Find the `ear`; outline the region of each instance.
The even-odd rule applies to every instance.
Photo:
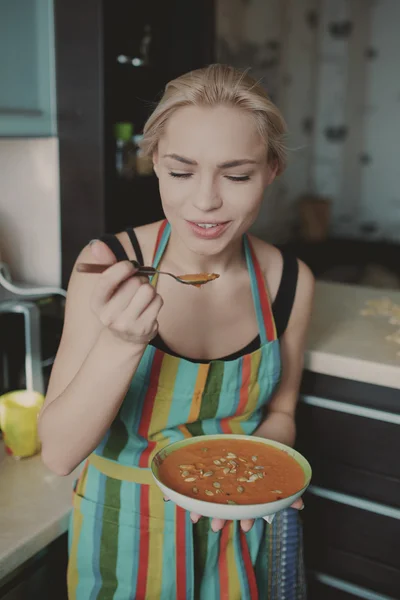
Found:
[[[153,153],[152,158],[154,171],[157,177],[159,177],[159,156],[158,149],[156,149]]]
[[[273,183],[277,175],[278,169],[279,167],[277,162],[276,161],[270,165],[268,165],[267,180],[267,184],[268,186]]]

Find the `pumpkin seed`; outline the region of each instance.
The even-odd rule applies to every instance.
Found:
[[[230,452],[227,454],[227,458],[232,459],[238,458],[237,457],[234,453]]]
[[[183,464],[178,466],[180,467],[180,468],[185,470],[189,469],[189,470],[194,468],[196,467],[192,464]]]
[[[193,487],[192,490],[196,495],[199,491],[197,487]]]
[[[236,468],[232,468],[230,471],[230,473],[235,474],[237,473],[237,469]]]
[[[205,492],[205,494],[209,496],[213,496],[214,494],[215,493],[211,491],[206,489]]]
[[[271,492],[275,493],[279,493],[279,494],[283,492],[280,490],[274,490]]]
[[[237,490],[239,493],[243,493],[244,492],[244,488],[243,486],[239,486],[238,485]]]
[[[263,479],[264,477],[264,473],[259,473],[257,474],[259,479]]]
[[[204,477],[208,477],[213,475],[213,471],[208,471],[204,473]]]
[[[185,470],[186,471],[182,471],[181,474],[182,477],[186,477],[190,475],[189,471]]]
[[[217,489],[216,492],[216,494],[222,494],[223,493],[221,489]]]
[[[256,470],[260,470],[265,469],[263,468],[265,467],[261,466],[258,465],[253,468]]]
[[[247,480],[247,478],[245,477],[240,477],[236,480],[239,482],[246,482]]]
[[[213,485],[213,487],[218,488],[222,487],[220,486],[222,485],[218,482],[214,482]]]
[[[239,457],[239,461],[243,462],[247,462],[247,459]]]
[[[221,465],[221,464],[220,460],[216,459],[218,460],[214,460],[213,463],[216,465]]]
[[[223,471],[224,474],[226,475],[230,473],[230,468],[224,468]]]
[[[231,500],[227,500],[227,504],[233,505],[237,505],[235,504],[237,503]]]
[[[234,467],[238,466],[237,465],[237,463],[235,461],[231,460],[229,460],[229,464]]]
[[[196,481],[196,477],[188,477],[190,478],[185,478],[184,481],[187,482],[192,482]]]
[[[257,462],[257,456],[252,456],[252,460],[253,462]]]
[[[258,474],[255,474],[251,476],[248,480],[249,482],[253,482],[257,480],[258,478]]]
[[[226,459],[224,458],[220,458],[221,463],[225,463],[226,461]]]

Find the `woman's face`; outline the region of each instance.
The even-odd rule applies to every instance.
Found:
[[[212,108],[191,106],[178,109],[168,121],[154,157],[155,170],[159,180],[161,198],[165,214],[173,229],[190,250],[203,255],[212,255],[220,253],[234,240],[238,239],[255,221],[262,201],[265,188],[274,180],[275,172],[267,163],[266,149],[252,117],[243,110],[224,106]]]

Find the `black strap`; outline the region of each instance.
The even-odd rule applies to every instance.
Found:
[[[129,260],[129,258],[123,246],[117,237],[113,234],[105,234],[99,238],[102,241],[107,244],[114,254],[118,261]],[[132,227],[125,230],[129,237],[136,256],[136,260],[142,265],[144,265],[143,255],[136,235]]]
[[[299,268],[297,258],[293,255],[280,248],[283,259],[283,264],[281,280],[275,299],[272,306],[274,318],[277,330],[277,334],[278,338],[282,337],[287,327],[293,307],[297,285]],[[118,261],[127,260],[128,257],[122,245],[116,236],[112,234],[105,234],[100,239],[108,245],[115,255]],[[130,228],[125,230],[128,234],[135,252],[137,260],[140,264],[144,264],[142,252],[134,229]]]
[[[138,239],[135,232],[133,228],[129,228],[125,230],[129,237],[136,256],[136,260],[143,266],[144,266],[144,261],[143,256]]]
[[[129,259],[123,246],[116,236],[113,234],[103,234],[99,239],[105,243],[109,247],[116,257],[117,261],[129,260]]]
[[[280,284],[272,306],[275,323],[277,330],[277,334],[278,338],[282,337],[287,327],[293,307],[297,286],[299,268],[297,258],[290,253],[280,249],[283,259],[283,266]]]

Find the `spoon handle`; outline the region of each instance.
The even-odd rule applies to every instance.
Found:
[[[112,265],[99,264],[89,263],[77,263],[77,271],[81,273],[101,274]],[[152,267],[146,266],[142,266],[136,261],[132,260],[128,262],[130,262],[137,268],[137,272],[134,274],[143,275],[153,275],[157,271]]]

